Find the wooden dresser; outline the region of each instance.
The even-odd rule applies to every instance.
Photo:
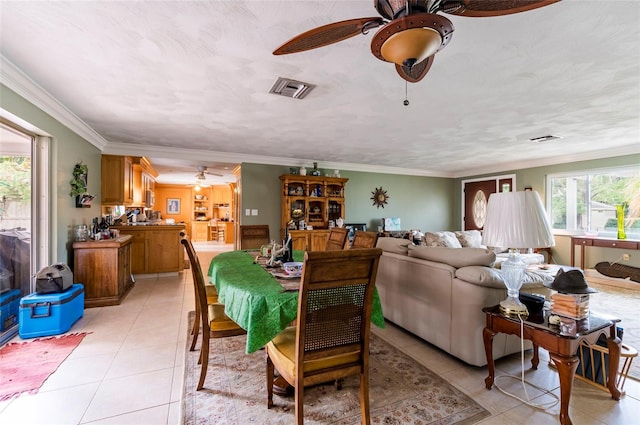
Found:
[[[73,242],[74,258],[74,281],[84,285],[85,297],[85,307],[93,307],[115,305],[119,305],[133,286],[133,282],[131,274],[131,248],[132,236],[125,235],[115,239],[95,241],[79,242]]]

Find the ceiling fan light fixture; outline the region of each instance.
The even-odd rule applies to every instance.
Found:
[[[394,34],[383,43],[381,49],[381,55],[386,61],[395,63],[401,66],[407,66],[411,67],[436,53],[439,49],[442,43],[442,38],[436,30],[429,28],[412,28]]]
[[[378,59],[411,69],[414,65],[422,62],[446,46],[451,39],[454,31],[453,24],[446,18],[434,13],[417,13],[398,18],[381,28],[374,36],[371,43],[371,51]]]

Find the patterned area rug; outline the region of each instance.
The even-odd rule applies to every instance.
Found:
[[[236,425],[255,424],[283,424],[294,423],[294,397],[281,397],[274,395],[274,407],[267,410],[265,357],[263,350],[249,355],[244,353],[246,336],[212,340],[208,371],[204,390],[195,391],[201,368],[197,363],[200,351],[186,351],[185,386],[183,401],[184,425],[198,424]],[[376,336],[372,336],[370,364],[370,403],[372,424],[400,425],[412,424],[465,425],[475,423],[489,416],[489,412],[440,377]],[[359,403],[359,385],[357,376],[345,379],[342,390],[338,391],[331,384],[315,386],[305,389],[305,424],[360,424]]]

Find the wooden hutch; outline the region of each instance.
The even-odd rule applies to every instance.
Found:
[[[345,219],[345,187],[348,179],[336,177],[292,175],[281,175],[280,179],[282,184],[281,235],[282,239],[287,228],[293,239],[293,246],[295,250],[324,250],[329,233],[329,221],[335,222],[339,218]],[[313,230],[300,229],[302,220],[308,226],[312,226]]]

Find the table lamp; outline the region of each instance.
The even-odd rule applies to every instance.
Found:
[[[533,191],[521,191],[517,192],[505,192],[491,194],[488,201],[486,217],[483,232],[482,243],[487,246],[509,248],[509,258],[501,264],[503,277],[508,293],[508,297],[500,303],[500,310],[506,315],[528,315],[527,307],[519,300],[519,291],[522,286],[526,265],[520,258],[519,248],[537,248],[550,247],[555,245],[553,234],[541,200],[537,192]]]

